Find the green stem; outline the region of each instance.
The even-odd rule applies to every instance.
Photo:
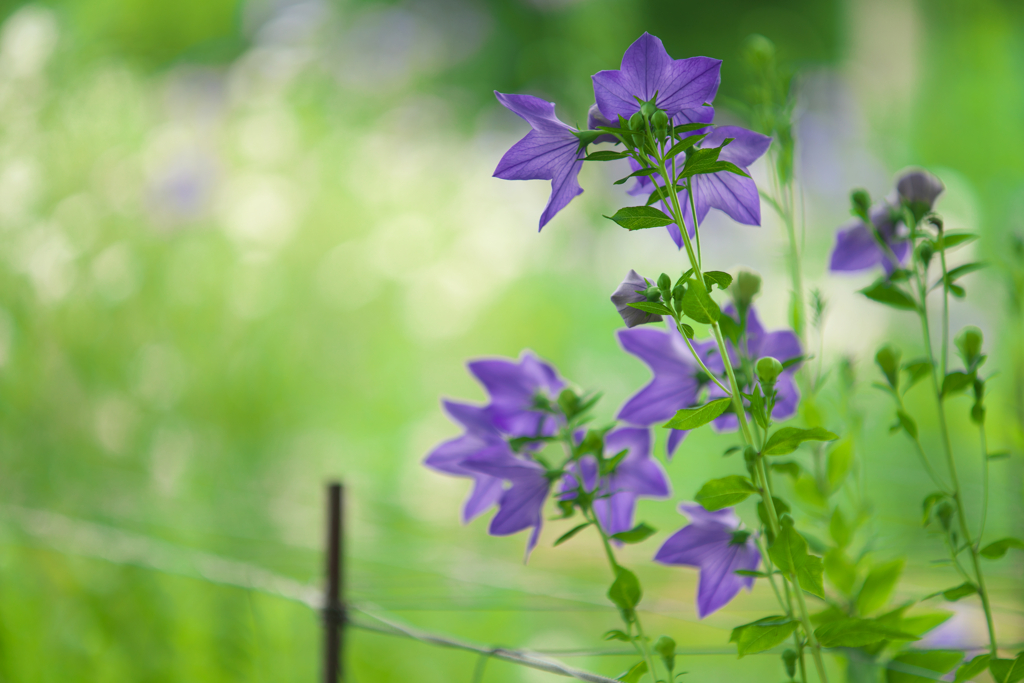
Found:
[[[949,489],[941,480],[931,465],[928,459],[921,443],[918,435],[907,433],[915,446],[918,455],[924,467],[936,485],[945,493],[950,493]],[[893,393],[897,401],[897,405],[902,412],[907,413],[901,396],[899,394],[897,389],[894,389]]]
[[[696,286],[708,294],[699,263],[694,252],[685,224],[676,189],[674,176],[667,172],[664,159],[658,158],[658,170],[664,181],[671,199],[672,218],[680,229],[688,257],[695,276]],[[738,418],[741,433],[747,445],[756,447],[746,416],[734,370],[718,322],[711,323],[711,328],[728,377],[732,393],[733,405]],[[812,650],[820,680],[824,683],[828,681],[821,654],[821,650],[810,624],[809,615],[798,584],[794,583],[801,612],[801,621]],[[778,516],[775,508],[772,494],[761,457],[757,459],[758,473],[763,485],[761,495],[771,522],[773,533],[777,536],[779,532]],[[695,234],[699,234],[698,220],[695,211],[692,215],[694,224]]]
[[[708,375],[715,384],[727,394],[731,395],[731,392],[722,384],[711,370],[709,370],[694,348],[686,334],[682,329],[682,322],[676,317],[677,328],[682,336],[693,357],[703,372]]]
[[[997,641],[991,607],[978,556],[978,546],[974,543],[966,517],[946,417],[943,397],[934,362],[934,352],[931,343],[927,309],[927,286],[922,277],[919,269],[914,268],[920,299],[919,313],[927,356],[932,362],[931,380],[937,403],[940,428],[942,440],[952,484],[953,496],[957,511],[959,525],[969,551],[987,624],[991,654],[996,657],[997,649]],[[943,283],[946,279],[945,263],[943,258]]]
[[[981,543],[985,528],[987,519],[989,488],[989,465],[987,443],[984,422],[980,422],[979,426],[983,471],[983,500],[980,526],[978,536],[978,543]]]

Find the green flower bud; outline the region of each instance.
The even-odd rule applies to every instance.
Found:
[[[670,277],[667,274],[663,273],[658,278],[657,284],[660,290],[667,292],[672,290],[672,282]]]
[[[759,379],[764,387],[772,387],[784,369],[782,363],[773,357],[767,356],[759,359],[756,365],[756,372]]]
[[[979,328],[972,326],[968,326],[962,330],[955,340],[956,345],[967,368],[972,370],[981,355],[983,341],[983,334]]]
[[[680,284],[675,286],[672,290],[672,295],[673,301],[677,309],[681,309],[681,302],[685,293],[684,285]]]
[[[866,190],[858,189],[851,193],[852,213],[866,222],[869,221],[870,200],[870,196]]]
[[[667,128],[669,120],[667,114],[664,110],[658,109],[651,118],[651,122],[653,126],[659,129]]]
[[[657,111],[657,107],[653,100],[642,103],[640,112],[644,118],[650,119]]]
[[[637,112],[630,117],[628,124],[630,129],[636,131],[642,130],[644,127],[644,123],[643,118],[640,112]]]
[[[747,271],[740,271],[730,288],[737,307],[744,317],[751,304],[754,297],[759,293],[761,284],[761,278],[753,272]]]
[[[648,288],[644,293],[648,301],[659,301],[661,296],[661,292],[659,288],[655,286],[651,286],[653,287]]]

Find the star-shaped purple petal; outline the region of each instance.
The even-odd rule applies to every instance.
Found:
[[[503,94],[495,91],[495,95],[501,104],[528,122],[533,129],[503,156],[494,173],[495,177],[510,180],[526,180],[535,179],[550,180],[552,184],[552,193],[540,220],[540,230],[563,208],[574,198],[583,192],[577,179],[583,164],[583,154],[573,129],[559,120],[555,115],[555,104],[530,95]]]
[[[539,360],[531,351],[523,351],[518,362],[507,359],[489,359],[474,361],[468,364],[469,370],[484,386],[490,397],[490,416],[495,426],[501,431],[514,437],[531,436],[550,436],[557,428],[555,415],[537,409],[537,397],[553,401],[565,384],[551,365]]]
[[[900,264],[904,262],[910,250],[910,242],[900,229],[902,222],[894,221],[891,208],[884,204],[871,209],[870,216],[875,229],[887,248],[883,248],[875,237],[874,232],[864,221],[858,219],[840,228],[830,260],[830,270],[834,272],[858,272],[882,265],[886,272],[890,273]]]
[[[713,101],[719,87],[721,60],[703,57],[675,60],[668,55],[660,39],[645,33],[625,51],[620,70],[602,71],[592,77],[596,102],[606,118],[615,121],[619,115],[627,119],[640,109],[637,99],[649,102],[657,93],[656,105],[671,117],[686,109],[694,109]]]
[[[737,570],[755,571],[761,559],[753,535],[740,531],[740,522],[731,509],[709,512],[699,505],[683,503],[678,509],[690,519],[691,523],[667,539],[653,559],[664,564],[697,567],[700,571],[697,598],[697,612],[700,619],[718,610],[732,600],[742,588],[751,589],[755,578],[736,574]]]

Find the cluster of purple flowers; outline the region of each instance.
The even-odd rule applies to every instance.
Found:
[[[704,57],[672,60],[658,38],[645,33],[627,49],[619,70],[600,71],[592,77],[596,103],[589,112],[588,125],[591,131],[607,126],[615,127],[617,119],[627,120],[639,111],[644,102],[653,102],[676,125],[707,123],[708,127],[693,132],[707,135],[694,149],[719,147],[729,138],[733,141],[722,150],[719,159],[733,163],[744,171],[767,150],[771,141],[769,137],[736,126],[710,127],[714,117],[713,101],[719,86],[721,61]],[[577,180],[589,143],[618,142],[614,136],[589,134],[566,125],[555,116],[554,104],[529,95],[510,95],[495,92],[499,102],[531,124],[531,131],[504,155],[494,173],[497,178],[513,180],[545,179],[552,182],[552,193],[540,220],[540,229],[560,210],[583,191]],[[760,226],[760,202],[757,189],[751,178],[723,171],[692,177],[693,201],[698,221],[702,221],[712,207],[721,210],[740,223]],[[649,193],[666,182],[658,176],[639,176],[632,193]],[[666,228],[679,248],[684,244],[678,226],[671,224]],[[688,190],[680,190],[680,205],[686,207],[690,199]],[[692,216],[685,212],[688,231],[693,234]],[[673,160],[673,168],[682,158]]]

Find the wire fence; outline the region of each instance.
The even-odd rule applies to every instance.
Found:
[[[53,512],[16,506],[3,506],[7,517],[15,521],[25,534],[59,553],[84,557],[259,593],[298,603],[323,613],[326,606],[321,587],[278,574],[259,566],[103,524],[73,518]],[[424,630],[406,623],[371,602],[345,602],[344,626],[366,632],[407,639],[434,646],[474,653],[480,657],[473,680],[480,681],[487,660],[495,659],[578,680],[601,683],[617,683],[616,679],[571,667],[551,657],[594,657],[635,655],[635,651],[627,649],[593,649],[527,650],[477,644]],[[896,661],[878,667],[931,680],[944,680],[937,672]],[[676,656],[715,655],[735,655],[733,647],[711,648],[676,648]],[[780,647],[758,654],[777,655],[785,648]],[[585,604],[579,609],[597,609]]]

